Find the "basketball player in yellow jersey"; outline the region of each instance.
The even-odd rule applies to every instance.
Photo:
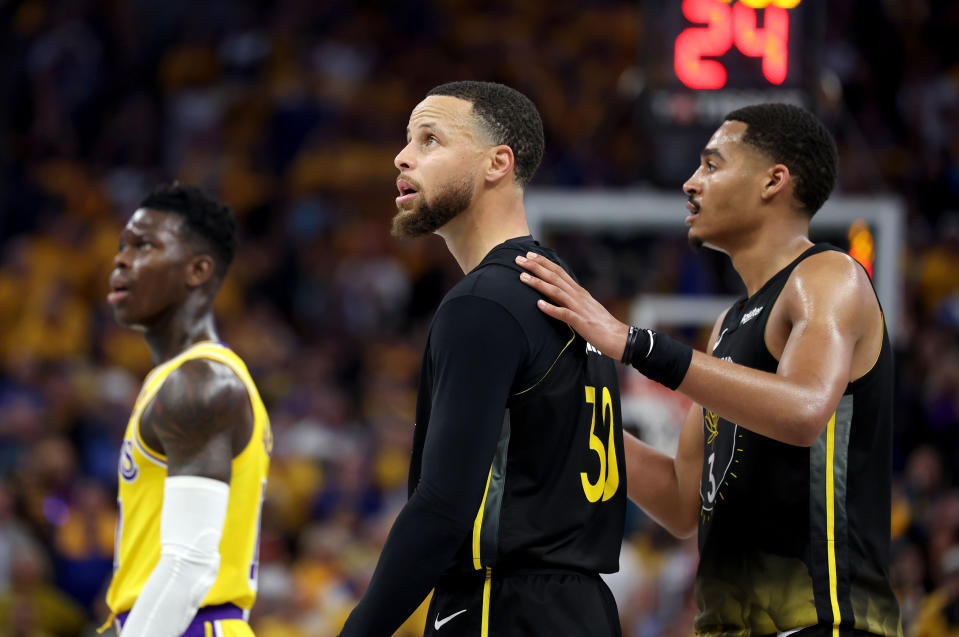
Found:
[[[157,189],[143,200],[121,233],[108,299],[119,324],[143,331],[156,367],[146,377],[128,424],[119,459],[119,515],[114,575],[106,598],[112,613],[104,628],[113,622],[122,637],[245,637],[253,634],[246,621],[256,593],[259,518],[272,441],[267,414],[243,361],[217,339],[212,309],[213,300],[236,250],[236,227],[230,210],[193,186],[177,184]]]

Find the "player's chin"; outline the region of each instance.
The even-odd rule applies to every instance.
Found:
[[[142,321],[138,320],[137,314],[129,308],[125,306],[121,306],[114,304],[112,307],[114,319],[119,326],[126,328],[136,328],[142,324]]]
[[[431,229],[423,223],[417,209],[400,209],[392,219],[391,235],[397,238],[405,239],[416,238],[429,233]]]
[[[690,228],[687,237],[688,244],[694,252],[699,252],[704,247],[705,241],[694,229]]]
[[[404,208],[397,205],[397,211],[391,220],[394,228],[399,224],[407,223],[416,214],[415,209],[409,208]]]
[[[394,220],[401,218],[407,218],[413,215],[415,215],[417,210],[415,206],[411,205],[407,202],[402,203],[396,203],[396,213],[394,216]]]

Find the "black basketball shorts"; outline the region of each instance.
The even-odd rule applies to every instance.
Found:
[[[498,573],[496,567],[469,574],[448,574],[437,583],[429,610],[424,637],[622,637],[616,603],[608,587],[598,575],[569,570],[552,568],[512,570]]]

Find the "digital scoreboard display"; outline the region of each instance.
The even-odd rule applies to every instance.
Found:
[[[642,3],[643,27],[639,51],[644,83],[640,106],[650,147],[657,159],[650,165],[651,177],[658,185],[673,187],[684,180],[695,168],[699,152],[725,114],[744,105],[762,102],[784,102],[810,107],[812,91],[819,79],[819,50],[821,46],[825,3],[820,0],[646,0]]]
[[[723,56],[733,48],[744,56],[761,59],[761,76],[771,85],[782,85],[788,76],[789,62],[790,9],[795,8],[802,0],[777,0],[773,1],[743,0],[733,3],[720,0],[684,0],[681,7],[683,16],[692,23],[705,25],[687,27],[675,39],[673,50],[676,77],[687,87],[694,89],[721,89],[727,84],[728,74],[723,62],[710,58]]]

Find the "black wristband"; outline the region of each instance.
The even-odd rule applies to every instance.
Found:
[[[692,348],[675,340],[664,334],[645,329],[637,329],[629,361],[632,366],[650,379],[660,383],[672,390],[677,389],[685,377],[690,365],[693,352]],[[627,339],[627,347],[631,343]]]
[[[633,352],[635,349],[637,338],[640,331],[634,326],[630,325],[628,331],[627,338],[623,353],[620,361],[625,364],[630,364],[632,358]]]

